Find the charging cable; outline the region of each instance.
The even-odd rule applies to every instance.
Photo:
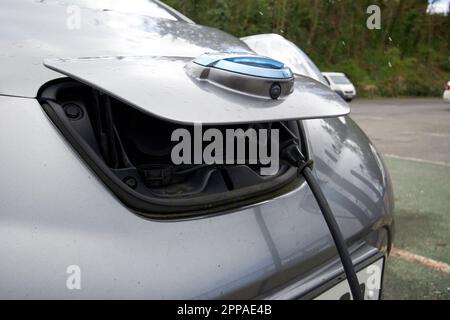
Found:
[[[344,238],[328,203],[322,191],[318,182],[312,172],[313,162],[312,160],[307,160],[300,150],[296,141],[293,138],[282,150],[281,157],[291,165],[298,168],[298,175],[304,177],[310,188],[317,202],[331,234],[344,269],[351,292],[354,300],[364,300],[359,283],[348,248],[347,247]]]

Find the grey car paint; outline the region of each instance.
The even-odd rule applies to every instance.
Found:
[[[192,124],[196,123],[220,125],[227,124],[279,121],[298,119],[305,119],[345,115],[349,113],[349,107],[333,92],[326,86],[307,77],[297,76],[294,83],[295,89],[293,93],[282,99],[276,100],[252,97],[223,89],[190,75],[186,70],[186,66],[190,67],[190,58],[143,57],[123,58],[115,58],[95,59],[60,59],[46,60],[45,65],[51,68],[109,94],[124,102],[152,115],[172,122]],[[121,75],[127,74],[127,85],[124,85]],[[163,103],[168,97],[172,98],[170,104]],[[245,79],[235,81],[243,83]]]
[[[276,292],[284,292],[282,298],[294,298],[306,292],[310,286],[301,284],[292,295],[285,291],[309,275],[336,264],[337,258],[331,237],[314,198],[306,184],[281,197],[226,214],[189,220],[165,222],[144,219],[132,212],[117,200],[85,164],[47,117],[35,97],[40,87],[49,80],[61,77],[58,73],[46,69],[42,64],[43,58],[67,56],[77,57],[148,54],[151,49],[152,55],[197,56],[206,51],[246,50],[246,46],[237,39],[216,30],[187,23],[132,15],[83,9],[83,25],[79,31],[65,30],[66,7],[55,2],[7,1],[0,3],[0,70],[0,177],[0,298],[234,298],[277,297]],[[366,136],[349,117],[304,121],[311,154],[316,163],[315,171],[328,198],[345,237],[352,246],[355,261],[373,252],[384,228],[392,234],[392,192],[389,176],[378,153]],[[68,290],[66,269],[70,264],[81,267],[81,290]],[[325,282],[337,272],[322,271],[312,280]],[[109,24],[114,18],[122,25]]]
[[[0,15],[0,71],[0,94],[35,97],[42,84],[62,75],[43,67],[44,58],[59,57],[71,58],[113,56],[157,56],[196,57],[206,52],[250,52],[249,48],[241,41],[219,30],[201,26],[186,22],[166,19],[160,19],[144,15],[124,13],[116,10],[91,9],[86,5],[97,1],[66,1],[2,0]],[[66,9],[72,4],[80,5],[80,29],[69,29],[67,25],[70,14]]]

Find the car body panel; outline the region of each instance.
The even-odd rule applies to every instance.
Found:
[[[224,297],[252,298],[274,289],[320,265],[336,259],[333,242],[316,202],[308,187],[304,184],[293,192],[258,205],[223,215],[182,221],[166,222],[147,220],[130,211],[110,193],[83,162],[47,117],[36,100],[0,96],[0,132],[2,151],[0,162],[0,173],[3,182],[0,186],[0,253],[2,260],[0,267],[1,298],[216,298]],[[311,138],[311,149],[317,164],[316,171],[346,238],[356,243],[381,226],[390,224],[392,211],[386,205],[390,203],[390,184],[375,150],[365,136],[347,116],[340,119],[308,120],[305,125]],[[74,264],[81,268],[82,290],[67,290],[66,285],[66,268]]]
[[[196,123],[221,125],[226,124],[264,122],[330,117],[334,117],[348,114],[350,109],[338,96],[325,85],[304,76],[296,76],[294,86],[294,91],[285,98],[277,100],[248,96],[231,91],[190,76],[186,69],[186,65],[190,64],[190,59],[159,57],[111,57],[113,58],[75,59],[58,59],[46,60],[45,64],[51,68],[79,81],[89,85],[143,111],[159,118],[173,122],[191,124]],[[171,104],[164,103],[170,96]],[[122,78],[127,74],[125,86]]]
[[[252,52],[243,42],[219,30],[190,23],[180,20],[160,19],[140,14],[125,13],[118,10],[109,10],[93,9],[82,5],[83,1],[68,1],[2,0],[0,6],[0,71],[0,94],[28,97],[36,97],[39,89],[45,83],[56,78],[61,78],[60,74],[46,68],[43,64],[43,59],[61,57],[70,58],[114,56],[153,56],[196,57],[206,52]],[[80,27],[68,27],[72,13],[68,10],[73,5],[79,5]]]
[[[338,258],[336,261],[326,264],[310,273],[292,281],[283,287],[261,296],[262,299],[277,300],[291,300],[295,299],[308,300],[315,299],[326,290],[333,288],[338,282],[345,282],[345,276],[341,262]],[[368,245],[361,244],[360,246],[352,248],[352,257],[353,263],[357,272],[367,265],[367,264],[382,258],[382,254],[375,248]],[[357,277],[361,281],[360,276]],[[348,292],[350,291],[348,287]]]

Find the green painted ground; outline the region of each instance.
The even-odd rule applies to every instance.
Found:
[[[397,159],[385,157],[394,184],[396,211],[396,231],[395,246],[426,257],[450,264],[450,166],[437,165]],[[392,256],[388,261],[385,278],[385,299],[450,299],[450,275],[413,263],[403,261]]]

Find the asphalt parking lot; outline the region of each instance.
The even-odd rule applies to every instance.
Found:
[[[396,211],[396,231],[395,248],[386,268],[384,299],[450,299],[450,103],[446,103],[440,99],[383,99],[381,100],[355,100],[352,104],[352,117],[365,131],[383,155],[389,169],[394,186]]]

